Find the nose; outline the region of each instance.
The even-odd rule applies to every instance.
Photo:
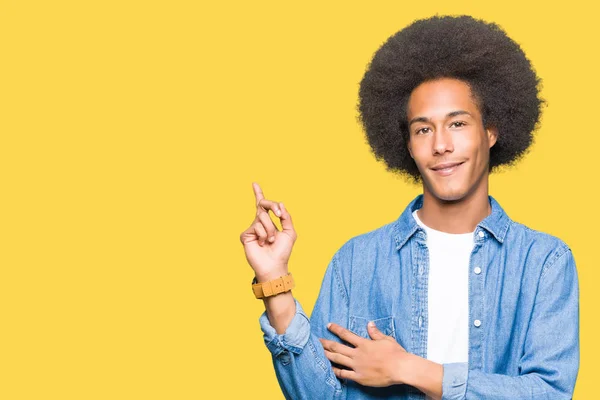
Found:
[[[432,148],[434,155],[439,154],[443,154],[446,152],[453,152],[453,146],[451,133],[442,127],[443,128],[436,129],[433,135],[433,139]]]

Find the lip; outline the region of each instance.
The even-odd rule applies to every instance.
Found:
[[[438,174],[442,176],[447,176],[453,174],[463,163],[464,165],[464,161],[462,162],[452,162],[440,164],[434,166],[430,168],[433,171]]]

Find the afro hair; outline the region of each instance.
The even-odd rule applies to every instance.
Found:
[[[537,128],[542,106],[545,102],[539,96],[540,81],[521,48],[498,25],[475,19],[469,16],[436,16],[426,19],[418,20],[390,37],[374,55],[360,84],[358,111],[368,141],[377,160],[383,159],[388,170],[412,178],[414,182],[421,182],[421,176],[407,149],[409,135],[406,111],[411,92],[423,82],[440,78],[453,78],[461,80],[468,84],[478,104],[485,127],[495,127],[498,132],[497,142],[490,150],[489,170],[493,171],[500,166],[513,164],[522,157],[533,142],[533,133]]]

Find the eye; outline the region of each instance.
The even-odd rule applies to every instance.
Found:
[[[421,128],[415,131],[415,134],[418,135],[422,133],[428,133],[425,131],[427,131],[431,130],[427,127],[422,127],[424,128]]]
[[[455,121],[450,124],[450,127],[461,127],[466,125],[466,123],[462,121]]]

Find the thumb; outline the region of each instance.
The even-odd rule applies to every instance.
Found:
[[[281,222],[282,227],[282,231],[292,235],[293,238],[295,234],[294,227],[292,221],[291,216],[282,201],[279,204],[281,212],[280,220]]]
[[[370,336],[373,340],[377,340],[386,339],[386,335],[385,335],[375,326],[374,322],[370,321],[368,324],[368,332]]]

